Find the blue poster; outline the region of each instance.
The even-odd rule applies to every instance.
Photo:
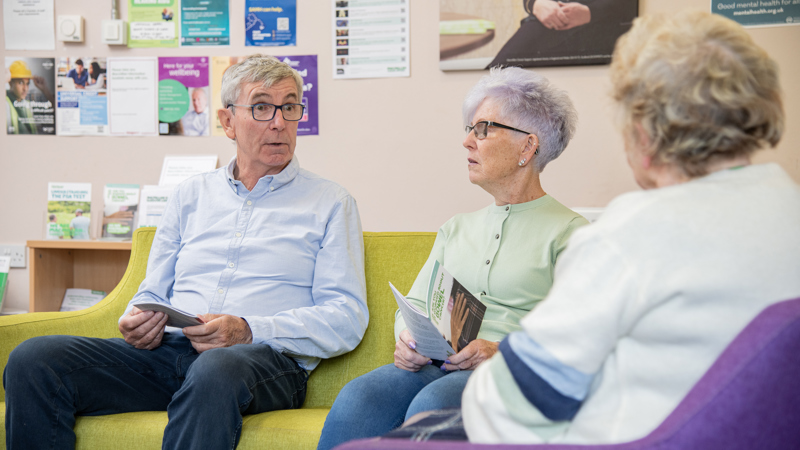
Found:
[[[766,26],[789,25],[800,25],[800,0],[712,0],[711,5],[712,12],[724,16],[737,22],[744,26]]]
[[[296,46],[296,0],[246,0],[245,7],[245,32],[246,46]]]
[[[229,0],[181,0],[181,46],[209,46],[230,45]]]

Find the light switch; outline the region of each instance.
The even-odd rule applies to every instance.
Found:
[[[126,25],[123,20],[113,19],[115,20],[102,20],[102,30],[101,35],[103,43],[110,45],[123,45],[127,44]]]

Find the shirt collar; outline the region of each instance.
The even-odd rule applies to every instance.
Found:
[[[270,190],[276,190],[291,182],[297,175],[300,169],[298,159],[295,154],[289,164],[279,173],[275,175],[267,175],[259,179],[253,190],[261,189],[262,184],[266,188],[270,188]],[[234,177],[234,172],[237,162],[237,158],[235,155],[230,161],[226,167],[226,174],[229,186],[238,194],[239,188],[244,189],[244,185]]]

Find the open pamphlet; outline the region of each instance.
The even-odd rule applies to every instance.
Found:
[[[165,313],[168,317],[166,325],[171,327],[184,328],[184,327],[200,325],[206,323],[199,316],[186,312],[175,307],[164,303],[149,302],[133,304],[134,306],[143,311],[152,311]]]
[[[106,292],[96,290],[72,288],[67,288],[59,311],[63,312],[68,311],[78,311],[92,306],[96,304],[106,297]]]
[[[391,288],[409,331],[416,342],[416,351],[424,356],[437,360],[445,360],[462,349],[477,337],[486,309],[484,305],[436,261],[429,284],[426,313],[415,307],[390,283]]]

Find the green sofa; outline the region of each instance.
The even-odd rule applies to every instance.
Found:
[[[338,392],[348,381],[384,364],[393,362],[394,341],[393,327],[396,304],[388,285],[390,281],[402,292],[407,292],[427,257],[435,239],[435,233],[364,233],[369,326],[361,343],[353,352],[322,362],[312,373],[309,380],[307,397],[302,409],[264,413],[245,417],[238,449],[315,449],[326,415]],[[117,327],[117,320],[143,280],[149,252],[155,232],[155,228],[141,228],[134,233],[131,257],[127,270],[118,286],[99,304],[82,311],[37,313],[0,317],[0,362],[4,368],[10,353],[16,345],[33,336],[58,334],[88,336],[104,338],[121,337]],[[79,417],[76,424],[77,449],[160,449],[162,434],[167,422],[166,412],[136,412],[107,416]],[[1,445],[5,446],[5,431],[3,427]],[[5,419],[5,402],[0,409]]]

